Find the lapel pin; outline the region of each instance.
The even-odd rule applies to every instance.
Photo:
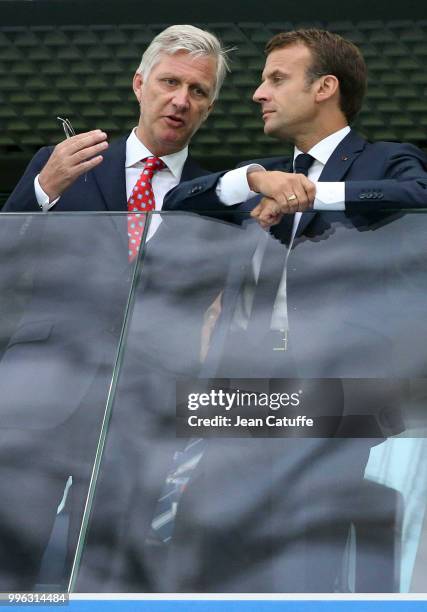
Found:
[[[343,156],[342,159],[342,161],[347,161],[348,159],[348,157],[347,156]]]

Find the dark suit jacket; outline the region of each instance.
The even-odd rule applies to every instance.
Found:
[[[155,551],[144,549],[146,535],[162,480],[161,473],[166,473],[170,457],[175,448],[173,429],[162,422],[162,414],[146,419],[152,398],[168,396],[159,406],[164,408],[170,422],[171,390],[177,373],[191,373],[195,370],[179,361],[180,340],[188,328],[185,318],[174,327],[182,327],[182,333],[172,337],[172,349],[160,357],[160,372],[167,370],[171,374],[165,386],[163,377],[152,376],[148,371],[147,385],[159,384],[140,399],[141,377],[134,369],[130,374],[136,381],[128,386],[129,374],[125,378],[123,394],[131,393],[122,404],[134,417],[142,403],[144,415],[129,434],[137,462],[124,467],[138,471],[142,481],[141,509],[136,510],[127,558],[138,567],[131,581],[126,568],[117,584],[112,581],[111,589],[134,590],[142,587],[148,590],[243,591],[332,590],[347,533],[349,513],[354,502],[351,480],[360,477],[366,457],[366,444],[362,454],[358,445],[345,450],[345,471],[341,465],[337,484],[337,456],[342,458],[340,439],[333,453],[327,440],[310,440],[303,444],[298,440],[244,440],[242,444],[229,440],[213,442],[208,448],[178,510],[176,533],[167,568],[163,562],[156,566]],[[170,249],[170,262],[172,289],[164,313],[173,313],[177,303],[181,312],[186,314],[185,306],[192,303],[191,283],[183,286],[179,273],[185,262],[175,258]],[[161,276],[154,275],[146,281],[148,301],[138,303],[137,314],[140,308],[154,312],[157,330],[167,318],[156,311],[156,291],[163,291]],[[198,259],[190,275],[200,273],[208,290],[195,297],[199,309],[212,288],[209,250],[206,264],[200,265],[200,252],[186,241],[184,247]],[[90,184],[97,202],[105,209],[105,195],[100,196],[95,176]],[[148,336],[155,344],[150,356],[158,357],[156,334]],[[231,308],[228,286],[224,299],[226,314]],[[234,260],[229,284],[235,293]],[[126,426],[126,414],[117,411],[117,417]],[[108,238],[104,247],[97,248],[97,252],[108,253]],[[147,253],[154,253],[159,242],[153,242]],[[113,447],[110,455],[113,466],[117,456]],[[138,333],[138,322],[146,320],[142,314],[135,319]],[[85,190],[85,183],[80,178],[79,189]],[[349,504],[336,503],[344,497]],[[165,222],[160,229],[170,232]],[[126,522],[121,526],[125,532],[129,528]],[[246,263],[250,256],[245,246]],[[138,447],[137,441],[140,431],[142,435]],[[211,181],[203,178],[203,186]],[[236,235],[245,233],[236,228]],[[153,257],[154,268],[159,260]],[[156,371],[159,364],[151,364]]]
[[[421,249],[422,233],[417,227],[417,215],[403,215],[405,209],[421,209],[427,206],[427,155],[411,145],[391,143],[368,143],[352,130],[340,143],[328,161],[320,177],[320,181],[345,181],[345,212],[310,211],[303,214],[299,223],[289,259],[287,283],[289,330],[299,341],[293,345],[301,376],[372,376],[372,367],[363,354],[363,345],[374,351],[371,355],[377,376],[397,376],[396,364],[380,357],[390,354],[390,339],[397,334],[399,309],[391,293],[402,282],[390,274],[391,269],[397,274],[406,260],[406,274],[414,255],[411,251],[407,235],[412,234],[412,250],[417,243]],[[258,203],[257,197],[241,205],[226,207],[219,202],[214,190],[222,172],[178,186],[168,194],[163,209],[190,211],[239,223],[247,220],[247,213]],[[223,302],[222,326],[218,327],[216,339],[220,348],[229,330],[236,302],[262,231],[250,221],[240,240],[236,242]],[[252,364],[246,359],[246,366],[260,376],[283,375],[280,363],[275,371],[271,355],[264,372],[259,369],[262,365],[257,344]],[[286,215],[280,224],[272,228],[271,234],[285,245],[289,244],[293,221],[293,215]],[[289,160],[274,158],[260,161],[267,169],[290,169]],[[331,337],[337,343],[336,360],[326,359],[315,347],[331,346]],[[211,358],[212,371],[206,370],[207,375],[213,375],[221,349],[213,344]],[[340,321],[345,324],[340,346],[336,329],[340,329]],[[312,299],[308,299],[309,286],[316,303],[314,310]],[[347,348],[351,343],[354,349],[351,358]],[[402,374],[410,376],[410,363]],[[368,295],[363,289],[366,284],[372,288]],[[403,343],[404,333],[402,329],[399,335]],[[404,303],[403,291],[399,303]],[[346,350],[346,360],[340,359]],[[390,316],[384,317],[386,307]]]
[[[360,212],[408,208],[425,208],[427,201],[427,155],[412,145],[386,142],[369,143],[352,130],[340,143],[328,161],[320,177],[320,181],[346,181],[345,202],[346,212],[356,213]],[[214,173],[205,178],[181,185],[170,191],[164,203],[164,210],[181,210],[202,213],[220,213],[228,209],[218,201],[215,192],[216,184],[223,173]],[[285,158],[270,158],[272,159],[254,160],[265,164],[266,169],[280,169],[289,170],[290,161]],[[298,227],[298,233],[302,234],[313,213],[307,213]],[[256,200],[252,200],[245,206],[235,206],[236,211],[251,210],[256,204]]]
[[[230,332],[237,299],[256,245],[258,230],[249,223],[239,251],[237,239],[223,298],[223,312],[216,333],[206,371],[209,376],[282,378],[321,379],[336,379],[326,391],[317,390],[311,400],[322,404],[331,413],[375,414],[379,437],[363,439],[208,440],[206,450],[180,504],[165,583],[184,591],[332,591],[345,589],[346,578],[341,569],[350,522],[370,524],[367,557],[360,553],[361,565],[372,572],[371,563],[385,569],[385,584],[364,584],[364,590],[393,590],[393,559],[389,546],[393,539],[395,500],[382,505],[381,516],[369,516],[360,485],[370,448],[387,436],[402,430],[402,422],[396,411],[405,400],[401,386],[388,379],[426,367],[417,343],[412,361],[407,354],[407,318],[398,317],[413,292],[413,284],[405,279],[401,290],[401,257],[410,254],[401,237],[411,228],[420,247],[421,232],[417,234],[412,215],[401,215],[400,208],[421,208],[427,205],[427,157],[413,146],[388,143],[369,144],[352,131],[339,145],[325,167],[320,180],[346,182],[346,211],[333,213],[311,212],[302,215],[288,263],[287,292],[291,351],[274,355],[271,346],[254,343],[245,335]],[[221,173],[180,185],[167,195],[164,210],[192,211],[241,223],[258,198],[234,208],[235,216],[219,202],[214,190]],[[282,243],[288,243],[293,219],[288,216],[272,232]],[[289,161],[260,160],[267,169],[289,169]],[[390,528],[383,542],[376,538],[388,521]],[[275,391],[281,381],[269,381]],[[412,313],[418,309],[409,302]],[[382,421],[385,412],[391,419]],[[358,377],[370,380],[358,383]]]
[[[66,191],[52,210],[56,212],[83,211],[127,211],[127,205],[125,174],[126,138],[122,138],[111,143],[108,149],[103,155],[104,159],[102,163],[87,174],[79,177]],[[24,174],[18,183],[2,209],[3,212],[32,212],[41,211],[34,194],[34,179],[44,166],[52,153],[53,147],[41,148],[30,162]],[[207,173],[189,156],[184,165],[181,181],[188,181]]]
[[[231,243],[230,234],[235,229],[216,222],[207,223],[197,215],[165,217],[156,234],[144,247],[140,270],[133,277],[134,265],[128,264],[127,215],[96,215],[84,213],[126,211],[125,172],[125,139],[110,145],[102,164],[70,187],[49,214],[41,214],[34,197],[33,181],[52,151],[45,148],[36,155],[6,205],[5,212],[34,212],[28,224],[28,216],[2,216],[4,234],[9,234],[8,279],[13,283],[31,269],[32,280],[19,324],[8,345],[0,365],[1,418],[3,427],[21,430],[12,453],[8,447],[7,465],[13,466],[33,448],[32,456],[45,456],[42,466],[35,460],[32,468],[23,461],[14,498],[3,515],[5,530],[22,531],[28,520],[25,482],[38,482],[39,498],[32,493],[32,499],[42,510],[33,512],[34,522],[44,526],[34,545],[34,556],[19,575],[10,568],[10,583],[29,589],[68,475],[73,474],[75,506],[72,517],[77,527],[109,388],[127,302],[133,289],[127,333],[109,433],[93,515],[95,561],[82,573],[92,591],[104,587],[88,576],[100,560],[103,583],[114,563],[110,556],[121,537],[120,528],[129,516],[129,507],[137,485],[144,493],[141,504],[132,510],[140,532],[145,538],[177,444],[174,438],[175,377],[199,372],[200,335],[204,313],[223,285],[218,279],[220,244]],[[187,180],[204,172],[192,159],[186,161],[181,180]],[[10,560],[0,561],[0,573],[10,567]],[[96,555],[98,545],[103,549],[100,556]]]
[[[0,387],[4,395],[3,426],[23,426],[26,419],[28,427],[38,429],[57,425],[69,417],[80,403],[94,376],[103,367],[111,370],[131,283],[133,268],[127,261],[127,239],[126,216],[84,216],[85,212],[103,212],[126,211],[125,161],[126,139],[122,138],[111,144],[101,165],[78,179],[63,195],[48,215],[35,215],[30,224],[26,223],[24,235],[19,230],[20,219],[15,218],[3,219],[4,230],[9,229],[9,243],[19,236],[8,265],[8,278],[13,280],[11,269],[16,269],[15,278],[19,278],[19,270],[34,269],[31,297],[25,308],[22,319],[8,346],[0,370]],[[34,193],[34,178],[47,161],[53,148],[44,148],[37,153],[5,205],[4,212],[40,212]],[[183,167],[182,180],[187,180],[205,173],[190,156]],[[17,368],[30,360],[33,366],[27,369],[28,386],[23,387],[17,374]],[[28,391],[37,410],[29,410]],[[66,216],[68,212],[82,213]]]
[[[0,581],[4,588],[32,588],[67,476],[72,473],[75,487],[82,487],[73,497],[76,510],[72,517],[77,529],[106,403],[127,303],[132,287],[147,297],[142,308],[135,300],[136,322],[128,339],[134,354],[125,353],[128,369],[122,388],[115,406],[118,413],[115,425],[130,417],[123,427],[125,431],[139,428],[144,404],[154,410],[150,402],[162,388],[158,374],[153,376],[153,370],[165,372],[168,354],[165,337],[174,338],[175,356],[180,340],[169,331],[176,329],[180,338],[189,339],[187,322],[191,317],[174,324],[173,315],[185,265],[183,244],[192,251],[191,241],[185,237],[185,228],[163,223],[144,251],[145,263],[137,278],[133,278],[135,264],[128,264],[127,215],[98,215],[85,213],[126,211],[125,160],[126,142],[124,138],[111,144],[101,165],[76,181],[48,214],[42,214],[34,196],[34,178],[49,158],[52,148],[44,148],[36,154],[3,209],[7,213],[21,212],[27,215],[1,215],[2,246],[7,266],[1,278],[19,297],[20,317],[0,363],[1,426],[10,443],[0,447],[0,453],[5,455],[2,474],[3,482],[14,482],[7,499],[0,507],[4,533],[25,534],[9,541],[16,552],[16,562],[6,546],[4,560],[0,555]],[[108,483],[114,485],[114,511],[125,513],[127,491],[132,488],[134,474],[128,471],[131,462],[120,437],[113,439]],[[181,180],[188,180],[205,172],[189,157],[184,166]],[[27,533],[32,535],[32,554],[23,564],[19,550],[28,548]],[[154,360],[161,352],[165,357],[151,366],[147,354]],[[135,390],[136,404],[131,402]],[[168,289],[168,277],[173,281]],[[161,489],[162,479],[156,485]]]

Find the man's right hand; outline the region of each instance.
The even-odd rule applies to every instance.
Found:
[[[248,182],[250,189],[275,201],[277,208],[277,212],[283,214],[291,214],[297,212],[303,212],[312,208],[316,194],[316,188],[314,183],[308,179],[305,175],[297,173],[288,173],[281,171],[255,171],[248,174]]]
[[[58,144],[53,151],[48,161],[40,173],[39,178],[39,182],[40,186],[49,197],[50,201],[60,197],[67,188],[81,175],[89,171],[101,163],[104,158],[100,154],[108,147],[107,134],[99,130],[95,130],[74,136]]]

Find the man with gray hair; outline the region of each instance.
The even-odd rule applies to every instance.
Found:
[[[176,25],[167,28],[155,37],[145,52],[133,79],[133,88],[140,110],[138,125],[127,138],[120,139],[109,145],[106,133],[98,129],[76,135],[60,143],[53,149],[49,147],[42,148],[31,161],[26,171],[3,208],[4,212],[28,212],[52,210],[66,212],[74,210],[101,211],[116,211],[135,210],[131,204],[131,194],[147,164],[154,168],[152,182],[155,201],[150,203],[150,207],[137,210],[161,210],[164,195],[180,182],[194,178],[205,173],[188,154],[188,145],[192,137],[209,115],[228,69],[226,55],[219,41],[213,34],[190,25]],[[155,231],[157,224],[151,223],[151,232]]]
[[[164,195],[177,184],[207,173],[187,154],[190,140],[210,113],[227,71],[226,54],[215,35],[190,25],[174,25],[159,33],[148,47],[133,78],[133,88],[140,110],[138,124],[129,135],[108,144],[107,134],[98,129],[70,137],[54,147],[44,147],[35,155],[4,207],[5,212],[42,213],[29,224],[34,234],[11,250],[14,255],[7,260],[9,278],[16,283],[22,270],[34,269],[30,297],[0,363],[1,425],[18,431],[12,449],[0,444],[0,467],[16,476],[1,478],[14,491],[0,502],[0,543],[8,542],[0,556],[0,585],[3,590],[33,590],[36,583],[54,583],[51,574],[43,575],[40,566],[58,510],[67,502],[72,520],[69,535],[70,550],[74,551],[103,411],[127,301],[131,268],[128,261],[135,259],[142,236],[143,220],[135,224],[133,214],[162,209]],[[137,343],[126,385],[135,371],[138,382],[136,405],[120,397],[121,416],[128,407],[126,429],[133,429],[140,420],[143,399],[148,404],[159,376],[149,373],[143,343]],[[159,267],[168,255],[177,260],[171,245],[157,236],[150,244],[158,254]],[[123,212],[116,224],[107,215],[68,215],[65,220],[53,212]],[[32,258],[33,236],[49,223],[50,233]],[[120,437],[119,458],[113,457],[115,464],[127,465],[124,456],[128,450]],[[166,301],[164,290],[154,291],[157,312]],[[152,215],[148,235],[153,235],[161,221],[160,215]],[[39,335],[41,313],[46,333]],[[114,495],[122,505],[112,474]],[[155,280],[162,283],[164,265]],[[115,241],[122,231],[129,239]],[[58,272],[52,284],[52,264]],[[74,479],[70,494],[67,477]],[[145,373],[145,387],[140,383],[143,369]],[[25,417],[19,422],[20,409]]]

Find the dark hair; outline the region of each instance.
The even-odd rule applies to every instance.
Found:
[[[367,67],[361,52],[354,44],[340,36],[325,30],[313,29],[302,29],[276,34],[267,44],[265,50],[267,55],[275,50],[296,44],[303,44],[311,51],[312,62],[307,72],[307,78],[310,84],[316,79],[323,75],[332,74],[338,78],[340,89],[340,107],[349,122],[353,120],[361,108],[367,85]]]

